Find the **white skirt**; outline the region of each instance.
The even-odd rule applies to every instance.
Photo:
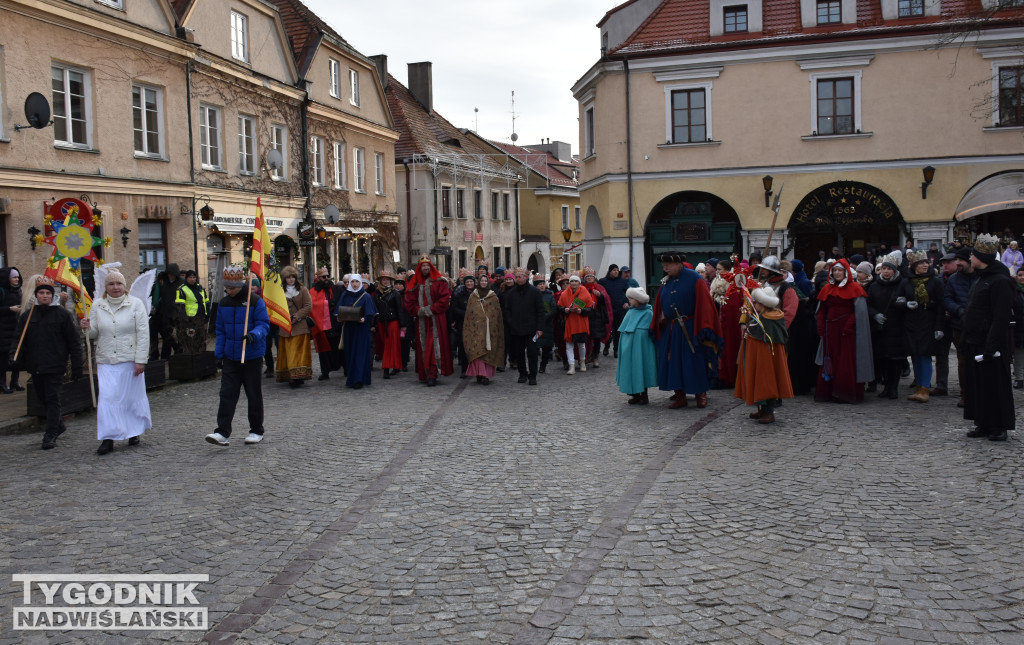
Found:
[[[144,374],[134,375],[134,363],[127,362],[115,364],[97,364],[99,388],[97,410],[97,439],[123,440],[140,435],[152,426],[150,407],[146,391]]]

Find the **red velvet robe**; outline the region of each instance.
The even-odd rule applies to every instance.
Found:
[[[419,273],[419,265],[416,274],[409,282],[405,294],[405,307],[414,320],[413,326],[417,329],[416,340],[416,366],[420,382],[437,377],[439,371],[444,377],[454,372],[450,348],[446,313],[450,304],[451,292],[448,284],[431,264],[431,278],[425,281]],[[423,289],[429,290],[429,308],[433,316],[418,317]]]

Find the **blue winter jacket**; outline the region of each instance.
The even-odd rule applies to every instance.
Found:
[[[959,330],[963,328],[963,318],[969,299],[970,290],[978,280],[979,272],[975,271],[968,275],[958,271],[949,277],[944,287],[944,299],[943,303],[945,310],[949,313],[953,328]]]
[[[246,311],[245,298],[248,294],[248,289],[244,289],[234,297],[226,296],[220,301],[217,311],[215,356],[219,359],[242,360],[242,349]],[[265,303],[258,297],[254,297],[249,309],[248,331],[253,334],[255,340],[247,344],[245,350],[245,360],[262,360],[266,350],[266,340],[270,327],[269,318]]]

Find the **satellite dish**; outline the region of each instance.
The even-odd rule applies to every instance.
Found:
[[[514,132],[513,132],[510,137],[512,142],[516,142],[518,139],[518,135]]]
[[[19,131],[28,127],[39,129],[47,127],[51,124],[51,111],[49,103],[44,95],[37,92],[32,92],[26,99],[24,108],[25,116],[29,123],[29,126],[14,125],[15,131]]]
[[[339,209],[333,204],[328,204],[324,209],[324,214],[326,219],[329,224],[335,224],[339,221],[340,213]]]
[[[267,154],[267,164],[271,170],[280,170],[283,166],[283,156],[277,149],[271,149]]]

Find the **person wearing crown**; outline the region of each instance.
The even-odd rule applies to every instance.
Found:
[[[687,406],[687,394],[694,394],[698,409],[708,405],[707,393],[712,379],[716,376],[718,360],[723,344],[719,318],[706,281],[694,271],[684,267],[684,256],[677,253],[664,253],[658,258],[668,276],[655,298],[651,328],[658,344],[658,377],[659,389],[674,392],[669,408],[676,409]]]
[[[1010,430],[1015,428],[1015,409],[1011,381],[1010,363],[1013,351],[1010,331],[1011,311],[1014,301],[1016,288],[1007,268],[997,258],[999,238],[995,236],[982,234],[976,239],[971,258],[971,264],[978,276],[978,281],[971,290],[964,319],[962,337],[967,356],[965,378],[961,385],[964,391],[964,418],[974,422],[975,428],[966,434],[971,438],[987,437],[990,441],[1006,441]]]
[[[247,445],[261,442],[264,435],[264,411],[261,381],[262,358],[266,351],[266,340],[271,326],[265,303],[247,285],[245,267],[232,265],[223,270],[223,283],[227,294],[220,302],[217,310],[215,355],[222,370],[219,406],[217,414],[217,429],[205,437],[206,442],[227,447],[232,430],[232,423],[240,392],[244,388],[247,397],[250,432],[244,441]]]
[[[419,258],[415,272],[407,283],[405,295],[405,306],[410,315],[416,320],[416,363],[419,379],[430,387],[436,386],[438,375],[447,376],[453,374],[453,364],[449,342],[447,314],[451,299],[451,291],[448,284],[426,254]]]

